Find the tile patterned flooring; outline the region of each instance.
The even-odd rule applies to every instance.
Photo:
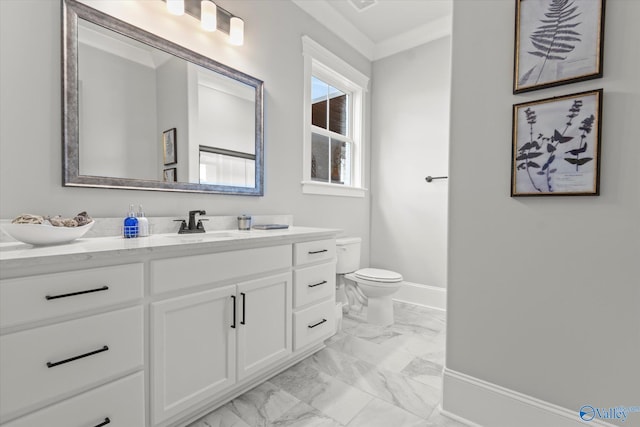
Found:
[[[369,325],[352,316],[346,316],[343,320],[342,330],[326,342],[327,347],[193,423],[188,427],[260,427],[264,426],[317,427],[464,427],[464,425],[441,415],[438,408],[441,398],[442,376],[445,342],[445,314],[439,311],[402,303],[394,303],[395,323],[387,327]]]

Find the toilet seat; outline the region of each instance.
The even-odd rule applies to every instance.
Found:
[[[365,268],[356,271],[353,274],[355,277],[368,284],[372,284],[374,286],[381,286],[385,284],[394,284],[402,281],[403,279],[402,275],[392,271],[380,269],[372,268]]]

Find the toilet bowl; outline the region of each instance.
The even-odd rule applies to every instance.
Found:
[[[404,280],[401,274],[392,271],[373,268],[366,268],[360,269],[360,252],[361,238],[346,238],[336,240],[337,250],[337,266],[336,271],[338,275],[337,288],[338,300],[342,302],[346,312],[351,308],[361,309],[366,306],[366,319],[367,323],[385,326],[392,324],[394,320],[393,315],[393,303],[391,297],[399,288]]]
[[[373,324],[384,326],[392,325],[394,321],[392,295],[398,290],[402,283],[403,277],[399,274],[392,271],[373,268],[365,268],[345,275],[345,278],[356,283],[358,287],[367,299],[367,322]]]

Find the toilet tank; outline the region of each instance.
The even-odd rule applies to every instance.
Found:
[[[341,238],[336,240],[337,257],[336,274],[344,274],[356,271],[360,268],[360,261],[361,239],[362,238],[353,237],[349,238]]]

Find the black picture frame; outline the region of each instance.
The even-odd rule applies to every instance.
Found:
[[[173,167],[175,168],[165,168],[163,171],[163,181],[166,182],[177,182],[177,168]]]
[[[513,107],[513,120],[511,174],[511,196],[598,196],[600,187],[600,164],[603,88],[584,92],[516,104]]]
[[[516,9],[515,18],[514,62],[513,94],[515,94],[603,77],[603,55],[606,0],[515,0]]]
[[[162,142],[163,146],[163,160],[165,166],[169,165],[176,164],[178,160],[177,157],[177,133],[176,128],[172,128],[163,132]]]

